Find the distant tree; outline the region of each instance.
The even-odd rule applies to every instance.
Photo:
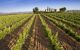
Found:
[[[36,13],[38,13],[39,10],[38,7],[34,7],[36,8],[33,8],[33,12]]]
[[[61,8],[60,9],[59,8],[60,12],[65,12],[66,11],[66,7]]]
[[[54,9],[54,13],[55,12],[58,10]]]

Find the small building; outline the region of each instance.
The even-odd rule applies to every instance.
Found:
[[[56,9],[50,8],[48,6],[46,10],[45,8],[45,12],[56,12]]]

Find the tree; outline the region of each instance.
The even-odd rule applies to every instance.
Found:
[[[36,8],[33,8],[33,12],[36,13],[38,13],[39,10],[38,7],[34,7]]]
[[[54,13],[55,12],[58,10],[54,9]]]
[[[64,8],[60,8],[60,12],[65,12],[66,11],[66,7],[62,7]]]

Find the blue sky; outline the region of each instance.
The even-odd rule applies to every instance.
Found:
[[[48,6],[49,7],[59,9],[57,8],[66,7],[69,11],[70,9],[74,9],[78,10],[76,9],[80,10],[80,0],[0,0],[0,12],[20,12],[29,11],[33,11],[31,10],[35,7],[39,7],[40,11],[41,10],[47,7]]]

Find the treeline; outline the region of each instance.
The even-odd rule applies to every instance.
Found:
[[[33,9],[33,13],[48,13],[52,12],[50,13],[55,12],[65,12],[66,11],[66,7],[63,7],[59,9],[59,11],[56,10],[58,9],[51,9],[49,8],[44,10],[46,11],[39,11],[39,9],[40,8],[36,7],[34,8]]]

